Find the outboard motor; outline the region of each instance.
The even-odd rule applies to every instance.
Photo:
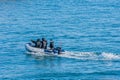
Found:
[[[62,50],[61,51],[61,47],[58,47],[54,49],[54,53],[61,54]]]

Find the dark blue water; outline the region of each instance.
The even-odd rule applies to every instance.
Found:
[[[0,3],[0,60],[0,80],[38,80],[42,79],[47,80],[51,79],[52,80],[120,80],[120,23],[120,0],[1,0]],[[55,42],[55,46],[61,46],[67,51],[67,55],[61,57],[43,56],[27,55],[25,50],[24,45],[32,39],[43,38],[41,37],[45,37],[48,41],[52,38]]]

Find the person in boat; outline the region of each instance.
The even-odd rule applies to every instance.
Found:
[[[41,48],[46,49],[47,49],[47,40],[44,39],[46,38],[42,38],[41,44],[42,42]]]
[[[44,49],[47,49],[47,43],[48,45],[47,40],[45,40],[44,45],[45,45]]]
[[[51,38],[50,42],[50,46],[49,44],[50,49],[54,49],[54,42]]]
[[[43,48],[44,44],[43,45],[44,39],[43,37],[41,43],[41,48]]]
[[[41,47],[41,43],[40,39],[37,39],[37,41],[31,40],[35,45],[35,47],[40,48]]]

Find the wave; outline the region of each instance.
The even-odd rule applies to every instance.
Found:
[[[88,52],[78,52],[66,51],[65,54],[57,55],[50,55],[42,53],[37,53],[31,52],[33,53],[27,53],[29,54],[33,54],[39,56],[55,56],[67,58],[76,59],[89,60],[120,60],[120,54],[110,53],[102,52],[102,53]]]

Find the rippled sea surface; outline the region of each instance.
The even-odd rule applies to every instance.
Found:
[[[42,80],[40,79],[47,80],[120,80],[120,0],[1,0],[0,3],[0,80]],[[32,39],[43,38],[41,37],[45,37],[48,41],[53,38],[56,46],[61,46],[65,49],[67,54],[63,56],[59,57],[51,56],[43,56],[27,55],[24,45]]]

